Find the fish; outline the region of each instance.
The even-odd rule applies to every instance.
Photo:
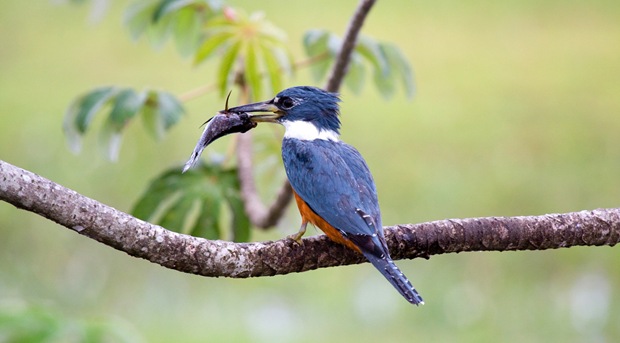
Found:
[[[219,138],[232,133],[244,133],[256,127],[257,123],[250,120],[249,114],[244,112],[228,112],[228,105],[225,110],[219,112],[213,117],[208,120],[204,123],[205,127],[202,134],[193,151],[189,159],[185,164],[183,168],[183,174],[185,172],[195,165],[203,150],[211,143]]]

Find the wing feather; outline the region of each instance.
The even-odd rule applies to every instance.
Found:
[[[287,176],[295,192],[320,216],[337,229],[347,234],[362,234],[371,235],[380,232],[382,238],[382,225],[375,185],[365,161],[356,149],[344,143],[324,140],[305,141],[296,139],[284,139],[282,147],[282,154]],[[364,217],[359,214],[360,211],[369,217],[374,225],[369,225]]]

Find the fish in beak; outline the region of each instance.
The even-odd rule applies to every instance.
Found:
[[[220,111],[205,123],[205,127],[202,134],[191,155],[189,160],[184,164],[183,173],[190,169],[197,161],[203,150],[211,143],[219,138],[232,133],[243,133],[257,126],[257,122],[250,120],[250,114],[243,112]]]
[[[249,104],[228,109],[228,112],[239,113],[248,113],[250,121],[257,123],[262,122],[266,122],[277,123],[279,118],[285,114],[275,105],[273,100],[268,100],[270,101],[258,102]]]
[[[266,122],[277,123],[279,118],[285,114],[275,104],[273,99],[268,101],[258,102],[232,108],[228,108],[228,98],[227,96],[225,110],[219,112],[205,123],[205,128],[189,159],[183,168],[183,172],[189,170],[197,161],[203,150],[212,142],[219,138],[232,133],[243,133],[257,126],[259,122]]]

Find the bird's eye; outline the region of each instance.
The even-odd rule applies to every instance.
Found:
[[[282,108],[284,109],[288,109],[292,108],[295,104],[292,98],[286,97],[282,97],[279,102]]]

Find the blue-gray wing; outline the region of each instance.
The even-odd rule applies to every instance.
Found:
[[[401,294],[412,304],[423,304],[423,299],[391,259],[384,239],[378,202],[374,182],[365,162],[357,150],[343,143],[323,140],[305,141],[290,138],[283,141],[282,154],[287,175],[294,190],[308,205],[314,212],[338,230],[358,247],[364,255]]]
[[[375,185],[369,170],[363,158],[356,149],[344,143],[325,140],[306,141],[286,138],[283,142],[282,153],[284,164],[288,178],[294,190],[309,206],[313,211],[337,229],[349,235],[372,235],[378,232],[383,240],[381,218]]]

